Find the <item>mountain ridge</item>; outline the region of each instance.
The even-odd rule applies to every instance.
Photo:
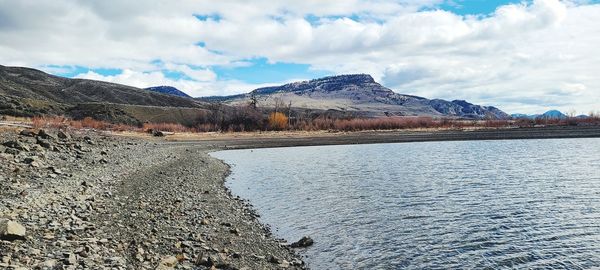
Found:
[[[182,97],[190,98],[192,97],[176,88],[171,86],[167,86],[163,85],[164,86],[156,86],[144,88],[146,90],[152,91],[154,92],[172,95]]]
[[[361,112],[369,116],[388,116],[392,115],[405,116],[419,115],[436,116],[446,116],[466,118],[509,118],[508,114],[493,106],[482,106],[473,104],[463,100],[448,101],[440,99],[432,99],[411,95],[400,94],[378,83],[369,74],[346,74],[290,83],[278,86],[265,87],[256,89],[248,93],[228,96],[217,96],[200,98],[202,100],[237,105],[249,102],[252,98],[256,99],[261,106],[272,107],[276,99],[292,102],[292,106],[307,109],[335,110]]]

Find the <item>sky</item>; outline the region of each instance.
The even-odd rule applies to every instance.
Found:
[[[539,113],[551,109],[580,113],[600,110],[600,22],[600,0],[544,0],[522,1],[498,0],[230,0],[147,0],[143,1],[109,0],[98,1],[56,0],[0,0],[0,65],[33,67],[60,76],[108,81],[140,87],[163,85],[173,86],[193,96],[227,95],[241,93],[260,87],[341,74],[366,73],[385,86],[399,93],[451,100],[460,99],[483,105],[492,105],[510,113]]]

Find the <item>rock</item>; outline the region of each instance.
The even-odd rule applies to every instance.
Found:
[[[31,130],[23,130],[19,133],[21,136],[34,137],[38,134],[36,134],[35,131]]]
[[[4,219],[0,221],[0,239],[11,241],[16,240],[23,240],[25,239],[26,231],[25,227],[20,224],[16,222]]]
[[[281,264],[282,262],[281,260],[273,255],[269,255],[268,261],[271,263],[276,264]]]
[[[55,138],[54,136],[46,132],[45,130],[41,129],[40,129],[37,135],[39,137],[43,139],[47,139],[54,140]]]
[[[16,149],[22,151],[30,151],[29,147],[28,147],[24,144],[20,142],[16,141],[10,141],[3,143],[3,146],[10,148]]]
[[[71,138],[71,136],[67,133],[63,131],[58,131],[57,136],[59,138],[63,140],[70,140]]]
[[[50,259],[36,265],[35,269],[55,269],[57,264],[57,260],[55,259]]]
[[[107,160],[103,158],[104,159],[100,159],[99,162],[99,163],[103,164],[107,164],[108,162],[108,160]]]
[[[64,263],[68,265],[73,265],[77,264],[77,256],[73,253],[67,253],[66,255],[65,253]]]
[[[206,225],[210,224],[209,220],[207,219],[202,219],[200,223],[202,225]]]
[[[35,157],[27,157],[23,159],[23,162],[26,164],[31,164],[36,161]]]
[[[307,236],[304,236],[298,241],[291,244],[290,247],[295,248],[302,248],[310,246],[314,244],[314,240],[311,238]]]
[[[94,145],[95,145],[95,142],[90,138],[92,137],[86,136],[85,135],[84,140],[87,144]]]
[[[39,137],[36,139],[36,143],[41,146],[47,149],[51,148],[51,144],[47,141],[43,139],[40,139]]]
[[[153,130],[152,133],[153,136],[158,137],[163,137],[165,136],[164,132],[156,130]]]
[[[177,258],[174,256],[167,256],[162,258],[157,268],[155,269],[160,270],[174,269],[178,262]]]
[[[6,148],[4,152],[8,154],[15,155],[15,156],[19,154],[20,152],[19,150],[12,148]]]

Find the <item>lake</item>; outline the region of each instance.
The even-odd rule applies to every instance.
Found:
[[[299,252],[312,269],[360,269],[541,268],[587,269],[600,267],[600,139],[553,139],[543,140],[468,141],[303,147],[222,151],[211,154],[232,165],[232,172],[225,185],[235,194],[250,201],[261,216],[260,220],[272,227],[274,235],[292,242],[306,235],[316,240],[314,245]]]

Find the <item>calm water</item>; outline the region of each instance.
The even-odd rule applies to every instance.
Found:
[[[261,215],[261,220],[273,227],[275,235],[292,242],[308,234],[317,243],[303,252],[312,269],[373,269],[516,268],[587,269],[600,267],[600,139],[569,139],[565,140],[535,140],[444,142],[311,147],[225,151],[212,154],[232,165],[232,174],[226,183],[234,194],[250,200]]]

